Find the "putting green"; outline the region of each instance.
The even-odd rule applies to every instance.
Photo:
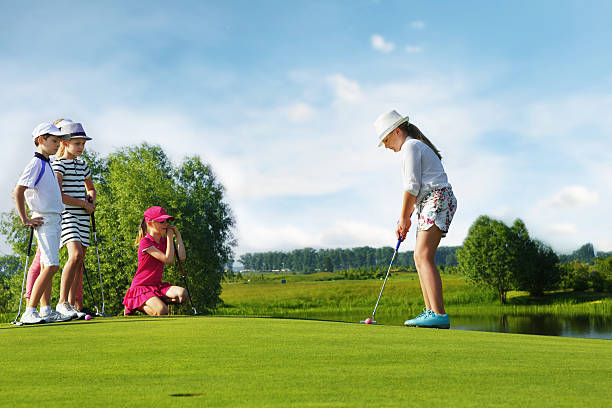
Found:
[[[0,330],[1,406],[82,406],[86,407],[149,406],[273,407],[359,407],[532,406],[543,407],[608,406],[612,398],[612,341],[600,340],[424,329],[301,320],[207,317],[168,317],[164,318],[98,318],[91,321],[14,328],[4,324]]]

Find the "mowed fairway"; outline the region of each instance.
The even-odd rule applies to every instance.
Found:
[[[0,330],[1,364],[0,406],[84,406],[116,407],[133,406],[290,407],[380,407],[532,406],[543,407],[609,406],[612,397],[612,342],[601,340],[423,329],[303,320],[211,317],[170,317],[166,318],[98,318],[93,321],[15,328],[4,325]]]

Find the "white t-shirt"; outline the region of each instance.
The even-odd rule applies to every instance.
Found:
[[[417,197],[417,204],[430,192],[436,189],[446,187],[450,187],[445,171],[439,158],[431,148],[419,140],[408,137],[400,149],[403,159],[402,169],[403,185],[404,190]]]
[[[39,213],[56,213],[61,214],[64,209],[60,187],[57,179],[50,163],[42,160],[37,157],[33,157],[24,170],[17,184],[23,186],[28,187],[24,194],[27,204],[31,211]],[[35,186],[36,181],[42,170],[44,164],[45,170],[37,185]]]

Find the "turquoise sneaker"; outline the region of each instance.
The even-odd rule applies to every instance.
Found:
[[[450,320],[448,314],[441,315],[434,312],[431,309],[428,314],[424,317],[419,320],[415,325],[417,327],[433,328],[446,329],[450,329]]]
[[[404,325],[407,326],[417,326],[420,321],[428,315],[430,311],[425,308],[423,308],[423,312],[416,317],[412,319],[405,321]]]

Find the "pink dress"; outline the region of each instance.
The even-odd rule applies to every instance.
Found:
[[[164,267],[164,263],[144,251],[149,248],[154,247],[164,253],[166,252],[167,239],[164,235],[157,244],[150,234],[146,234],[141,240],[139,244],[138,255],[138,269],[133,279],[131,286],[128,290],[124,298],[123,303],[125,307],[125,315],[130,315],[144,305],[147,300],[155,296],[163,298],[172,285],[166,282],[162,282],[162,278]]]

